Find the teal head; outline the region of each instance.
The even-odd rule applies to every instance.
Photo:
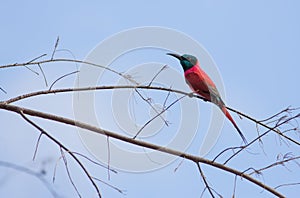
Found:
[[[184,71],[185,71],[191,68],[195,65],[196,65],[198,61],[196,57],[191,55],[185,54],[181,56],[177,54],[172,53],[168,53],[166,54],[174,57],[178,59],[179,60],[182,67]]]

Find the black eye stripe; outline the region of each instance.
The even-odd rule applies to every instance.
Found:
[[[184,60],[190,61],[188,58],[182,57],[183,61]]]

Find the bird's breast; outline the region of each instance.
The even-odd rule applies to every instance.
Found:
[[[209,101],[211,100],[210,96],[210,92],[207,84],[204,77],[201,72],[196,68],[192,67],[192,68],[188,70],[184,73],[187,84],[189,85],[192,90],[201,96],[205,98]]]

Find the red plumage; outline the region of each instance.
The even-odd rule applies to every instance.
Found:
[[[184,72],[185,78],[187,83],[193,91],[207,100],[217,105],[231,122],[234,126],[245,143],[247,144],[247,142],[244,136],[231,116],[226,107],[214,83],[206,73],[200,68],[198,60],[197,63],[192,67],[188,69]]]

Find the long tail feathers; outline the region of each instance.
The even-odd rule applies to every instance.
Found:
[[[225,105],[221,107],[222,112],[223,112],[228,119],[229,119],[236,129],[241,137],[244,143],[247,145],[248,143],[244,135],[242,134],[241,130],[240,130],[235,122],[226,108],[226,107]]]

